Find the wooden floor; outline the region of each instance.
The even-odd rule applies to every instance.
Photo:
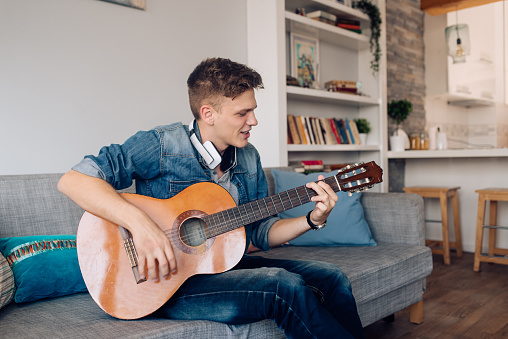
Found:
[[[365,328],[366,339],[381,338],[391,339],[400,338],[469,338],[473,339],[484,338],[508,338],[508,265],[482,263],[480,272],[473,272],[473,263],[474,255],[470,253],[464,253],[464,257],[459,259],[452,255],[452,262],[450,266],[443,266],[441,255],[434,255],[433,261],[434,265],[433,271],[427,280],[427,289],[424,295],[424,322],[418,325],[409,323],[409,313],[408,309],[396,313],[394,322],[379,321]]]

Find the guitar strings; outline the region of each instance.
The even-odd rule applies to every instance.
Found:
[[[314,190],[309,189],[305,186],[301,186],[290,190],[252,202],[229,209],[205,216],[201,219],[205,222],[207,233],[205,230],[206,240],[228,232],[256,221],[267,217],[301,205],[311,201],[311,196],[316,196],[317,194]],[[164,232],[171,237],[177,236],[186,244],[191,239],[202,234],[205,227],[196,231],[187,233],[183,235],[180,234],[180,227],[175,228]],[[336,192],[342,190],[334,176],[323,180]],[[257,208],[260,212],[261,218],[254,217],[252,220],[248,216],[249,212],[246,209],[249,205],[255,216],[256,214],[253,204],[257,204]],[[269,214],[264,215],[259,205],[259,201],[263,201]],[[365,182],[357,183],[356,187],[366,186]],[[266,202],[273,206],[274,211],[272,213]],[[302,196],[300,192],[303,188],[304,192],[304,201],[302,202]],[[224,221],[220,221],[219,214],[223,216]],[[239,211],[240,208],[244,208],[245,214]],[[288,196],[287,200],[283,200],[282,196]],[[216,217],[219,218],[218,222],[212,220]],[[272,199],[275,197],[279,198],[277,202]],[[353,178],[357,173],[353,170]],[[247,221],[243,220],[246,215]],[[233,213],[233,218],[229,215]],[[299,199],[294,201],[295,197]],[[227,214],[227,220],[224,214]],[[349,178],[356,181],[357,179]],[[286,206],[289,202],[290,206]],[[238,215],[234,215],[236,211]]]
[[[304,204],[310,202],[312,197],[318,195],[315,191],[304,186],[301,186],[290,190],[252,202],[229,209],[205,216],[201,219],[205,222],[207,233],[205,230],[206,239],[212,238],[219,235],[249,224],[256,221],[284,211]],[[189,240],[198,237],[202,234],[204,228],[181,235],[180,232],[180,227],[170,229],[164,232],[172,238],[176,235],[185,243],[187,244]],[[322,180],[332,187],[334,191],[340,190],[334,176]],[[255,217],[250,219],[247,209],[248,205]],[[263,210],[258,204],[262,201],[268,213],[263,212]],[[257,217],[255,206],[259,212],[260,218]],[[239,211],[242,207],[245,213]],[[222,215],[223,221],[219,220]],[[227,219],[224,215],[227,214]]]

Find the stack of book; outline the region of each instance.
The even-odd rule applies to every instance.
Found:
[[[306,116],[296,116],[288,114],[287,118],[288,138],[288,144],[323,145],[353,144],[357,145],[361,144],[358,130],[354,121],[348,119],[322,118]]]
[[[358,94],[358,90],[361,85],[360,83],[355,81],[337,80],[333,80],[325,83],[325,88],[329,91],[334,92],[338,92],[354,94]]]
[[[337,20],[337,17],[333,14],[318,10],[320,11],[309,12],[306,16],[312,19],[323,22],[333,25],[335,25]]]
[[[362,32],[360,24],[360,21],[357,20],[343,19],[340,18],[336,20],[336,23],[337,27],[343,28],[357,33],[361,34]]]

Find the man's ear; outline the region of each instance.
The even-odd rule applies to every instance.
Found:
[[[214,108],[209,105],[202,105],[200,111],[201,119],[207,124],[213,126],[214,120]]]

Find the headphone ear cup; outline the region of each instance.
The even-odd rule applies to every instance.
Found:
[[[207,164],[210,169],[215,169],[221,162],[221,156],[212,142],[208,141],[203,144],[201,144],[193,132],[190,137],[191,142],[198,152],[203,158]]]
[[[215,146],[211,141],[206,141],[203,145],[206,150],[211,157],[213,161],[209,164],[208,163],[209,168],[213,169],[218,166],[221,162],[222,160],[221,156]]]

